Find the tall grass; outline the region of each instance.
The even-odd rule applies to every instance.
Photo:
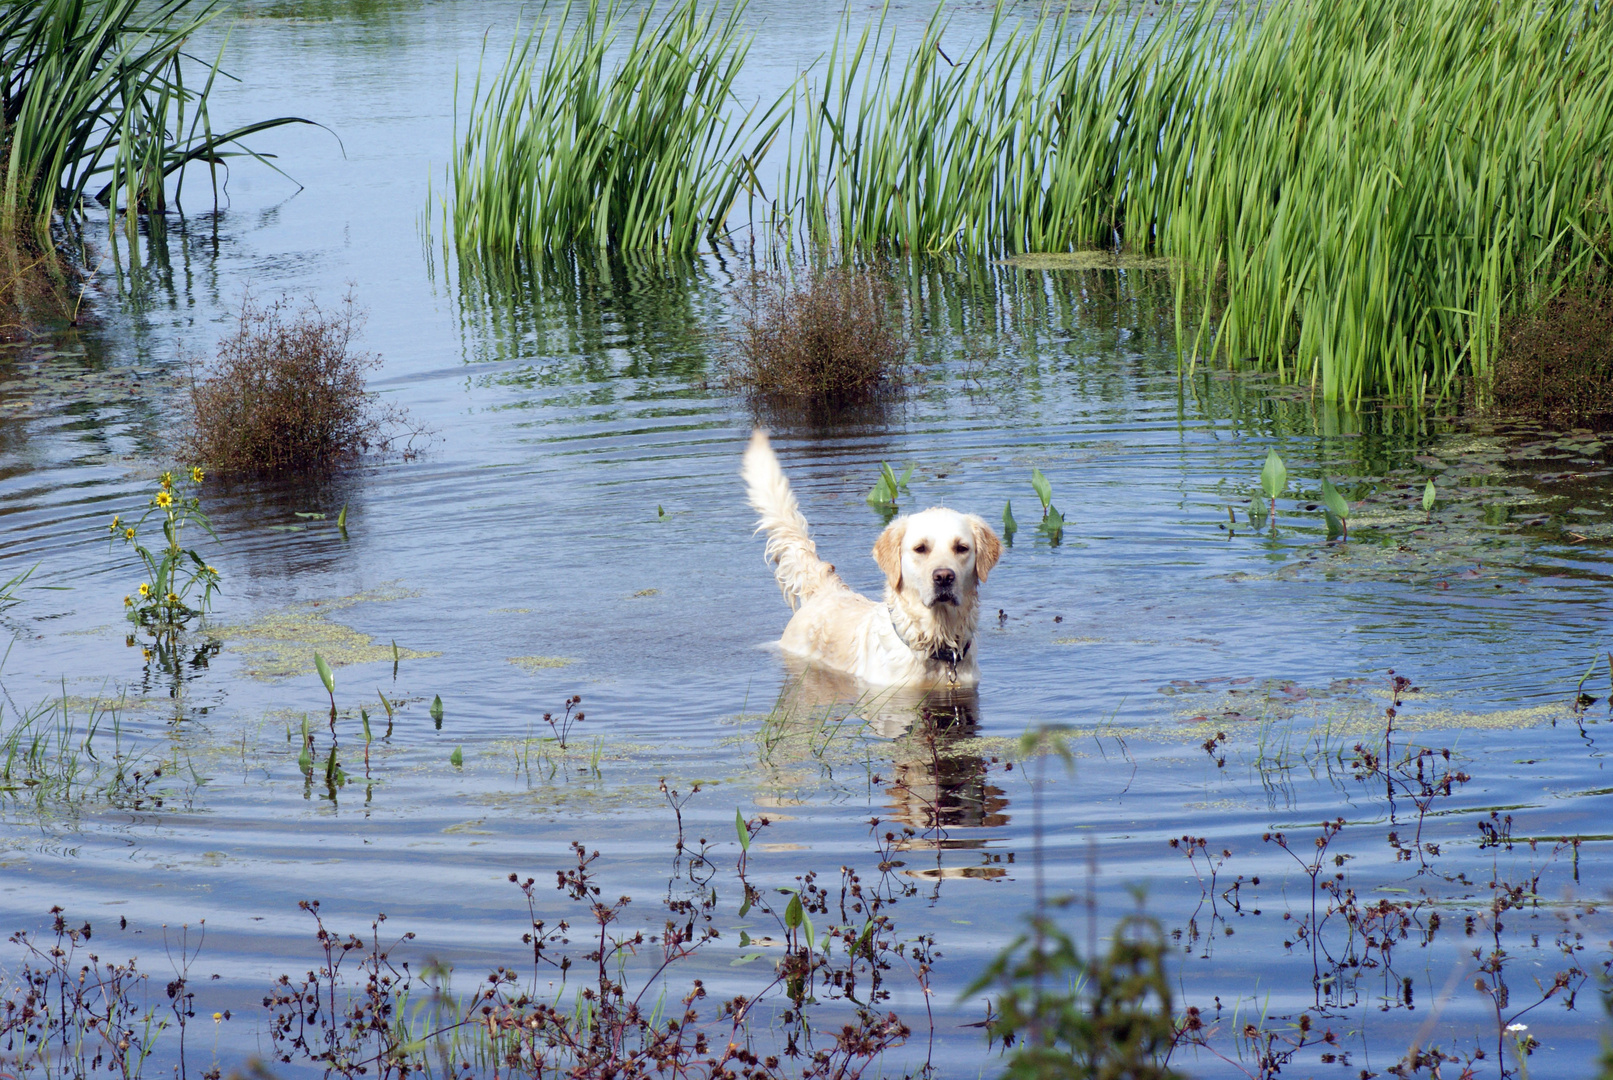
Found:
[[[214,170],[232,156],[252,153],[239,143],[242,138],[270,127],[307,121],[289,116],[258,122],[220,133],[212,131],[206,102],[219,66],[199,66],[205,77],[200,86],[186,86],[184,69],[196,63],[183,51],[188,39],[218,13],[217,2],[192,0],[12,0],[0,14],[0,77],[4,114],[4,184],[0,191],[0,226],[9,237],[22,228],[47,252],[53,215],[74,213],[88,195],[135,212],[166,210],[169,203],[164,181],[194,162]]]
[[[472,90],[468,121],[450,164],[454,235],[460,249],[504,261],[571,245],[692,251],[706,236],[721,230],[741,193],[753,190],[754,166],[778,126],[771,109],[746,108],[734,97],[733,84],[748,54],[749,37],[741,32],[742,1],[720,18],[716,4],[702,11],[699,0],[681,0],[659,17],[653,4],[641,10],[626,42],[620,0],[591,0],[573,26],[571,5],[512,45],[502,69],[484,85],[480,71]]]
[[[1318,0],[1232,6],[1204,0],[1145,10],[1114,0],[1083,17],[1048,7],[1029,21],[1010,20],[1002,0],[975,43],[956,49],[941,7],[909,48],[882,17],[859,31],[846,20],[822,63],[759,128],[787,139],[770,218],[792,238],[845,251],[998,252],[1123,248],[1169,255],[1176,264],[1178,337],[1190,357],[1251,359],[1312,383],[1327,400],[1448,393],[1463,376],[1489,376],[1500,318],[1555,293],[1565,281],[1611,259],[1608,214],[1613,198],[1613,10],[1586,0],[1498,6],[1486,0]],[[671,41],[692,41],[668,85],[684,111],[666,121],[668,98],[618,79],[607,120],[595,89],[612,32],[594,33],[594,14],[541,65],[531,44],[517,48],[475,117],[455,160],[455,233],[463,251],[583,242],[692,248],[701,234],[719,231],[741,188],[756,189],[756,162],[767,141],[738,154],[742,115],[727,93],[745,52],[731,15],[721,31],[688,0],[651,35],[641,28],[620,65],[624,73],[663,63]],[[637,176],[617,165],[654,132],[657,170]],[[694,72],[721,71],[722,95],[684,96]],[[612,149],[583,154],[572,146],[601,142]]]

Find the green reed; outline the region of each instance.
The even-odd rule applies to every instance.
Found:
[[[793,242],[845,252],[1008,252],[1114,248],[1165,255],[1176,265],[1177,340],[1189,361],[1249,359],[1312,385],[1325,400],[1357,401],[1368,395],[1449,395],[1464,377],[1489,374],[1501,319],[1609,262],[1613,143],[1613,12],[1582,0],[1496,7],[1481,0],[1308,0],[1283,6],[1199,0],[1145,12],[1125,0],[1111,0],[1085,16],[1049,7],[1030,20],[1010,20],[1003,0],[973,44],[957,48],[942,7],[906,45],[882,17],[858,31],[847,18],[820,66],[765,112],[733,101],[732,83],[749,47],[733,8],[725,21],[687,0],[654,24],[648,12],[608,76],[619,16],[595,2],[570,36],[546,27],[513,47],[500,77],[473,92],[472,117],[452,165],[455,238],[462,252],[506,253],[575,243],[688,250],[722,230],[741,193],[761,191],[756,164],[776,136],[784,140],[780,175],[765,218]]]
[[[143,5],[139,0],[17,0],[0,11],[0,84],[4,91],[4,183],[0,190],[0,228],[29,230],[43,250],[50,251],[49,228],[54,214],[73,215],[87,196],[137,212],[167,209],[166,179],[192,163],[206,164],[213,173],[230,157],[251,153],[238,140],[266,128],[309,121],[288,117],[258,122],[220,133],[212,131],[206,100],[219,70],[216,63],[207,69],[201,86],[186,86],[185,68],[194,62],[183,51],[188,40],[217,14],[218,3],[176,0]]]
[[[498,263],[568,245],[692,251],[705,237],[721,230],[741,193],[754,192],[754,167],[779,125],[773,109],[744,108],[732,90],[749,50],[749,37],[741,32],[742,2],[720,17],[716,4],[702,10],[699,0],[684,0],[662,14],[646,6],[628,33],[619,0],[591,0],[571,30],[572,5],[513,44],[498,76],[473,83],[468,116],[450,166],[454,237],[461,252],[478,254]]]

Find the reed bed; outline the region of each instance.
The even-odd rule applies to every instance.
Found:
[[[756,164],[775,136],[784,138],[783,162],[765,218],[793,242],[842,251],[1006,253],[1108,248],[1167,255],[1177,267],[1178,340],[1190,359],[1251,360],[1312,384],[1326,400],[1449,394],[1464,377],[1489,378],[1500,319],[1556,294],[1565,282],[1608,262],[1613,148],[1613,11],[1585,0],[1496,6],[1483,0],[1323,0],[1232,7],[1206,0],[1143,11],[1115,0],[1083,17],[1049,8],[1030,21],[1010,20],[1004,0],[971,47],[948,48],[949,22],[941,7],[908,48],[882,18],[859,31],[846,20],[821,65],[768,111],[742,111],[730,88],[748,47],[732,8],[725,23],[686,0],[651,30],[647,13],[610,80],[603,75],[617,16],[593,7],[570,37],[542,32],[515,48],[491,91],[481,92],[453,167],[456,239],[462,251],[506,253],[565,243],[688,250],[720,232],[741,191],[760,192]]]
[[[658,17],[653,5],[641,11],[628,38],[620,0],[591,0],[574,25],[571,5],[513,44],[500,72],[484,85],[480,71],[471,92],[468,121],[450,164],[454,236],[460,249],[506,262],[568,245],[693,251],[703,239],[723,229],[736,200],[752,186],[754,166],[778,126],[772,110],[742,109],[732,86],[746,59],[750,40],[741,30],[742,2],[720,17],[716,4],[703,10],[698,0],[683,0]]]
[[[0,15],[0,89],[3,93],[3,183],[0,187],[0,230],[8,240],[15,235],[48,257],[55,256],[49,228],[56,215],[73,216],[87,197],[137,213],[168,209],[167,181],[179,173],[173,196],[178,201],[186,165],[202,163],[213,173],[230,158],[244,154],[259,159],[239,141],[261,130],[307,120],[285,116],[215,133],[211,127],[206,100],[220,68],[202,67],[201,85],[186,85],[186,69],[196,64],[183,47],[219,10],[216,0],[161,0],[153,5],[136,0],[29,0],[6,4]]]

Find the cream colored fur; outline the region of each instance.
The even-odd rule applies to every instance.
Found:
[[[870,684],[971,687],[980,681],[974,641],[978,612],[978,589],[1001,554],[1000,540],[981,518],[938,507],[891,521],[876,542],[872,553],[887,578],[883,603],[854,593],[817,553],[807,524],[764,432],[757,430],[744,454],[742,470],[750,503],[759,514],[758,531],[767,533],[766,555],[785,598],[795,612],[779,643],[788,652],[845,672]]]

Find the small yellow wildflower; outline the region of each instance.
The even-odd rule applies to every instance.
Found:
[[[161,486],[164,490],[168,490],[172,488],[174,480],[172,471],[166,471],[161,474],[160,481]]]
[[[178,604],[180,599],[176,593],[170,591],[165,598],[166,602],[170,604]]]
[[[122,525],[121,515],[114,515],[110,526],[109,527],[109,531],[116,533]]]
[[[172,505],[173,500],[172,495],[166,490],[158,492],[154,497],[153,502],[155,506],[166,509]]]
[[[140,596],[143,598],[148,598],[151,594],[151,586],[147,583],[142,583],[139,587],[138,591]]]
[[[123,602],[126,607],[132,607],[133,603],[131,596],[126,595]]]
[[[223,1014],[220,1012],[215,1012],[213,1015],[213,1020],[217,1023],[223,1021]]]
[[[191,479],[193,483],[200,484],[203,480],[205,475],[203,471],[200,467],[192,467],[191,472]]]
[[[124,537],[126,540],[130,540],[134,539],[136,532],[134,528],[129,527],[124,529]]]
[[[150,660],[153,654],[151,649],[146,647],[142,647],[142,655],[145,660]]]
[[[218,572],[215,568],[210,565],[205,567],[205,572],[213,576],[218,576]]]

